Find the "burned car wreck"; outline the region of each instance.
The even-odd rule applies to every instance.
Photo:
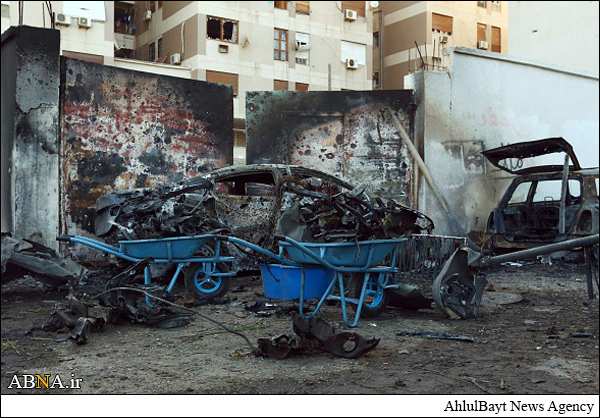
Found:
[[[114,242],[120,239],[141,239],[195,234],[227,230],[236,236],[261,245],[275,231],[275,227],[294,228],[287,221],[293,218],[307,226],[310,231],[302,236],[311,242],[329,242],[378,237],[382,234],[395,236],[433,230],[433,222],[424,215],[392,201],[384,202],[380,199],[369,196],[364,187],[357,188],[335,177],[320,171],[298,166],[263,164],[219,169],[183,183],[151,189],[147,188],[110,193],[98,199],[95,233],[109,242]],[[304,221],[297,219],[299,209]],[[294,204],[298,204],[297,209],[287,210]],[[281,216],[285,211],[288,217],[282,221]],[[331,217],[317,224],[316,220],[322,220]]]
[[[541,140],[519,143],[484,151],[483,155],[495,166],[509,173],[516,175],[497,207],[490,214],[486,230],[491,236],[491,250],[496,253],[508,250],[533,248],[542,245],[597,234],[599,230],[598,168],[582,169],[571,145],[564,138],[550,138]],[[566,153],[565,165],[539,165],[531,167],[524,167],[523,160],[558,153]]]
[[[384,202],[380,199],[369,196],[364,187],[357,188],[331,175],[305,167],[282,165],[250,165],[241,167],[227,167],[173,186],[110,193],[97,200],[96,235],[110,242],[126,239],[140,239],[225,232],[259,245],[269,246],[270,236],[277,232],[287,234],[307,242],[340,242],[407,235],[412,233],[431,232],[434,223],[424,215],[392,201]],[[234,249],[236,256],[244,257]]]

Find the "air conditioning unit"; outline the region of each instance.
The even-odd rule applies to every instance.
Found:
[[[229,46],[227,45],[219,44],[218,48],[218,52],[221,53],[228,53],[228,50]]]
[[[296,56],[295,60],[297,64],[304,65],[309,65],[309,59],[304,57],[300,57]]]
[[[439,37],[439,43],[447,43],[448,41],[448,36],[443,35]]]
[[[181,56],[179,53],[175,53],[170,55],[170,64],[174,65],[178,65],[181,64]]]
[[[152,12],[151,10],[147,10],[144,15],[144,21],[148,21],[152,20]]]
[[[349,9],[345,9],[347,10],[344,10],[344,19],[348,21],[353,21],[357,20],[358,16],[358,12],[354,10]]]
[[[87,17],[79,17],[78,20],[78,26],[81,28],[91,28],[92,24],[91,19]]]
[[[479,41],[478,44],[478,49],[488,49],[488,42],[484,41]]]
[[[299,51],[308,51],[310,50],[310,46],[308,43],[300,41],[296,41],[296,50]]]
[[[71,24],[71,17],[68,15],[62,13],[58,13],[57,15],[56,13],[56,23],[58,24],[67,26]]]
[[[350,58],[346,60],[346,68],[349,69],[355,69],[359,68],[358,62],[356,59]]]

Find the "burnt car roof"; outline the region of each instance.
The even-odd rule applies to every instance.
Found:
[[[354,186],[336,177],[321,171],[301,166],[294,165],[274,164],[252,164],[241,166],[229,166],[200,175],[200,177],[207,178],[217,181],[224,181],[229,179],[247,175],[270,173],[277,171],[283,175],[289,173],[295,176],[306,177],[317,177],[329,180],[334,182],[349,190],[354,189]]]
[[[521,159],[557,153],[566,153],[570,158],[572,164],[569,167],[571,171],[581,170],[581,167],[572,147],[563,137],[555,137],[503,146],[482,152],[483,155],[495,166],[512,174],[528,174],[554,172],[563,170],[563,165],[543,165],[513,170],[506,167],[500,163],[503,160],[513,158]]]

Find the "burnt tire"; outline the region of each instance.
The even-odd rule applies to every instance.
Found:
[[[375,318],[381,315],[384,311],[386,309],[389,297],[389,292],[378,285],[378,274],[374,274],[369,280],[366,291],[361,313],[361,317],[370,318]],[[361,294],[365,273],[354,273],[349,281],[348,290],[348,297],[356,299],[359,299]],[[358,304],[350,303],[352,309],[356,312],[358,308]]]

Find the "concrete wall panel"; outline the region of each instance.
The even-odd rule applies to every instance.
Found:
[[[411,179],[413,167],[406,148],[393,126],[391,119],[384,109],[389,107],[398,113],[407,131],[411,132],[413,91],[331,92],[279,92],[248,92],[247,97],[246,137],[247,141],[247,163],[289,163],[315,168],[337,176],[355,185],[365,184],[370,192],[383,197],[394,198],[405,204],[411,204],[413,200]]]
[[[107,192],[143,187],[150,187],[186,179],[233,163],[233,124],[232,91],[230,87],[197,81],[137,72],[70,59],[63,59],[61,69],[63,85],[62,124],[63,150],[62,171],[63,181],[62,200],[64,208],[62,232],[72,234],[92,234],[96,199]]]
[[[59,62],[60,38],[59,31],[22,26],[9,29],[2,37],[2,197],[2,230],[7,229],[17,235],[37,241],[47,246],[56,248],[55,238],[58,231],[58,196],[59,86]],[[10,212],[8,216],[4,213],[8,208]],[[4,174],[9,174],[8,180]]]

